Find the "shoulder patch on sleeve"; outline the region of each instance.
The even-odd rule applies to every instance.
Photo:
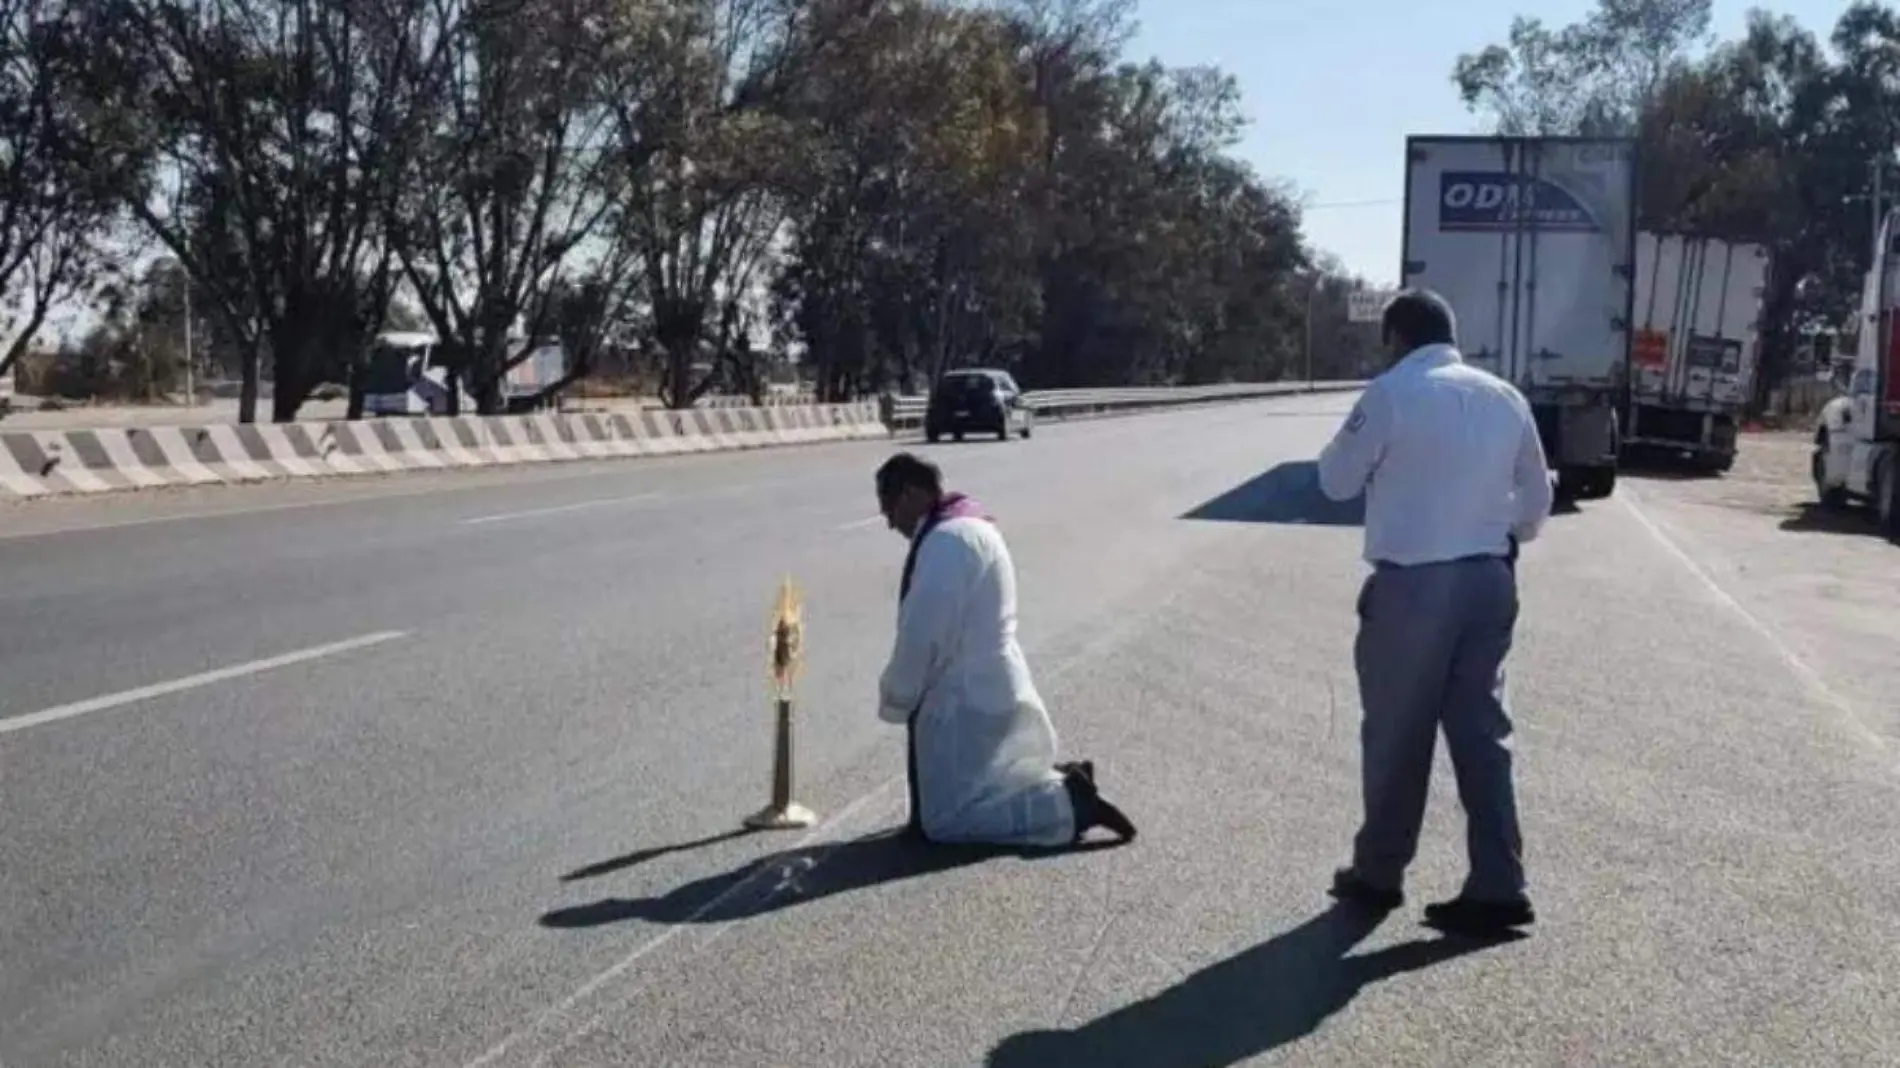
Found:
[[[1362,404],[1356,404],[1350,414],[1343,428],[1349,433],[1355,433],[1362,428],[1366,421],[1366,415]]]

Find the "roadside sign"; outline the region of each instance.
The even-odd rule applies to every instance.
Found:
[[[1381,321],[1386,304],[1391,300],[1393,294],[1382,291],[1361,291],[1348,294],[1348,321],[1359,323],[1375,323]]]

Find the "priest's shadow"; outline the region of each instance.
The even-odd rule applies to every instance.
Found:
[[[857,839],[780,851],[752,860],[729,871],[686,883],[659,897],[613,898],[553,910],[540,917],[541,926],[565,929],[590,928],[633,920],[673,925],[713,924],[748,918],[846,893],[1004,858],[1032,860],[1115,847],[1119,842],[1089,841],[1076,846],[1048,849],[952,845],[917,842],[893,830]],[[735,833],[672,847],[656,847],[595,864],[564,877],[567,882],[628,867],[630,858],[644,859],[739,836]]]
[[[1180,517],[1191,520],[1335,526],[1363,526],[1366,505],[1363,495],[1346,502],[1329,500],[1320,489],[1316,461],[1303,460],[1285,462],[1205,502]]]
[[[1379,920],[1347,905],[1336,905],[1291,930],[1192,975],[1156,995],[1069,1030],[1024,1032],[1007,1038],[990,1052],[987,1068],[1112,1068],[1116,1066],[1174,1065],[1213,1068],[1237,1064],[1302,1039],[1344,1008],[1368,985],[1523,937],[1482,940],[1446,937],[1414,940],[1355,957],[1348,954],[1376,928]]]

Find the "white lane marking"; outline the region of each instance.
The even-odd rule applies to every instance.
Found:
[[[1616,497],[1645,530],[1699,580],[1712,595],[1766,641],[1788,669],[1822,702],[1831,706],[1845,717],[1849,724],[1878,750],[1886,752],[1891,744],[1861,717],[1852,704],[1829,686],[1822,675],[1810,666],[1783,641],[1774,629],[1745,607],[1732,595],[1700,564],[1663,530],[1662,526],[1646,514],[1627,489]]]
[[[555,471],[545,467],[495,465],[470,471],[474,475],[508,473],[508,477],[475,483],[444,485],[438,484],[388,492],[378,492],[379,487],[397,484],[396,471],[333,477],[325,482],[302,482],[294,478],[266,484],[290,487],[331,485],[345,491],[338,496],[317,499],[135,518],[38,530],[0,531],[0,541],[52,538],[59,535],[131,528],[206,519],[232,518],[394,500],[402,500],[515,487],[528,482],[564,482],[624,474],[623,469]],[[115,496],[72,499],[95,507],[112,500],[133,503],[138,494],[130,493]],[[219,483],[200,486],[175,486],[170,489],[230,489],[238,492],[263,486]],[[444,470],[415,473],[445,478],[460,473]],[[44,507],[47,502],[38,502],[34,507]],[[335,480],[347,477],[350,483]]]
[[[761,865],[681,921],[676,922],[591,979],[561,1001],[535,1015],[529,1022],[506,1035],[494,1046],[467,1064],[463,1068],[483,1068],[501,1057],[522,1040],[568,1014],[590,996],[690,928],[705,929],[699,921],[764,876],[775,873],[770,865]],[[904,780],[902,775],[893,776],[845,806],[836,816],[808,832],[783,851],[787,853],[810,847],[816,843],[842,840],[839,831],[856,815]],[[1052,658],[1043,677],[1046,693],[1120,635],[1120,630],[1105,630],[1086,642],[1083,646],[1063,657]],[[558,1047],[586,1033],[598,1023],[599,1016],[551,1037]],[[709,930],[701,949],[733,927],[730,920]]]
[[[583,1001],[690,928],[705,929],[699,921],[766,875],[776,873],[770,865],[761,865],[683,920],[676,921],[554,1005],[538,1013],[525,1024],[511,1032],[485,1052],[467,1063],[463,1068],[482,1068],[495,1062],[523,1040],[572,1012]],[[1051,656],[1040,678],[1047,694],[1099,652],[1123,636],[1120,627],[1099,631],[1067,655]],[[836,816],[808,832],[783,851],[788,853],[809,847],[823,839],[838,840],[838,831],[853,817],[904,779],[902,774],[890,778],[845,806]],[[561,1046],[588,1032],[598,1022],[599,1017],[550,1037]],[[724,934],[733,924],[726,921],[707,933],[705,946]]]
[[[636,503],[655,499],[664,496],[656,491],[617,497],[596,499],[570,504],[466,518],[459,521],[466,525],[475,525],[560,514],[620,504]]]
[[[834,530],[843,531],[864,528],[885,522],[884,517],[880,516],[874,516],[837,525]]]
[[[204,490],[221,495],[228,489],[233,503],[241,502],[246,491],[271,487],[321,489],[334,486],[338,493],[316,499],[201,510],[26,530],[0,530],[0,542],[53,538],[62,535],[337,507],[373,502],[417,499],[513,488],[532,483],[550,483],[621,477],[636,468],[616,458],[576,461],[555,466],[542,463],[496,464],[462,470],[373,471],[347,475],[323,476],[320,480],[288,479],[246,484],[224,482],[206,472],[211,482],[155,488],[151,497],[132,492],[66,499],[76,506],[98,508],[122,501],[130,505],[154,501],[167,492]],[[749,482],[693,492],[693,497],[718,496],[824,481],[826,477],[788,476],[767,482]],[[774,450],[736,451],[650,458],[672,462],[647,465],[656,471],[679,471],[698,457],[707,460],[774,455]],[[405,473],[432,478],[429,484],[400,489],[383,489],[403,485]],[[36,500],[32,508],[53,512],[61,503],[58,499]],[[0,523],[7,511],[0,506]],[[30,514],[23,503],[20,515]]]
[[[554,1005],[540,1012],[525,1025],[508,1034],[492,1047],[466,1064],[464,1068],[482,1068],[503,1056],[520,1041],[566,1015],[588,998],[651,954],[698,925],[702,919],[767,875],[777,873],[772,865],[761,865],[683,919],[673,922],[662,932],[637,947]],[[845,806],[837,815],[808,832],[786,848],[785,853],[806,848],[837,831],[864,807],[887,792],[902,777],[893,777]],[[551,1037],[560,1043],[569,1040],[577,1033],[571,1030]],[[730,925],[722,925],[709,936],[717,938]]]
[[[384,643],[408,636],[405,631],[384,631],[308,648],[50,708],[24,715],[0,720],[0,735],[187,690]]]

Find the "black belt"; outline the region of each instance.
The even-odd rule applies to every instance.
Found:
[[[1374,567],[1380,570],[1435,566],[1494,560],[1500,560],[1514,570],[1519,553],[1519,546],[1516,538],[1512,535],[1508,540],[1508,549],[1503,553],[1480,553],[1467,555],[1461,557],[1415,564],[1403,564],[1382,560],[1374,561]]]

